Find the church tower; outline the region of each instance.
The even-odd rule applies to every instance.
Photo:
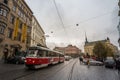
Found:
[[[86,32],[85,33],[85,44],[88,43]]]

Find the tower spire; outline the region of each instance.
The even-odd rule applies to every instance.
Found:
[[[88,43],[86,32],[85,30],[85,43]]]

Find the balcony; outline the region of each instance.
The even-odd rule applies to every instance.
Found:
[[[0,21],[6,23],[7,25],[8,15],[10,10],[8,6],[4,3],[0,3]]]
[[[0,44],[5,38],[5,36],[1,34],[0,35]]]

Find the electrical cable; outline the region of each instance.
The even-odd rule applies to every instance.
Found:
[[[69,42],[71,41],[68,39],[69,38],[69,36],[66,30],[61,16],[56,3],[55,0],[53,0],[57,13],[60,20],[63,28],[65,32],[68,37],[68,38],[66,38],[70,41]]]

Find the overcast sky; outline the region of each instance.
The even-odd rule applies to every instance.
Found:
[[[119,18],[118,15],[118,11],[119,9],[118,4],[118,0],[55,0],[57,8],[58,8],[59,15],[58,15],[54,2],[54,0],[26,0],[27,4],[29,5],[35,16],[39,22],[41,26],[45,32],[46,35],[48,35],[50,36],[46,38],[46,40],[48,47],[52,48],[55,46],[66,46],[67,44],[71,44],[75,45],[81,49],[83,50],[83,48],[85,40],[85,31],[88,39],[88,41],[92,41],[103,40],[109,37],[111,42],[112,43],[117,46],[118,46],[118,36],[119,38],[117,27]],[[79,24],[77,27],[76,24]],[[63,26],[62,24],[63,21]],[[59,16],[60,14],[60,18]]]

